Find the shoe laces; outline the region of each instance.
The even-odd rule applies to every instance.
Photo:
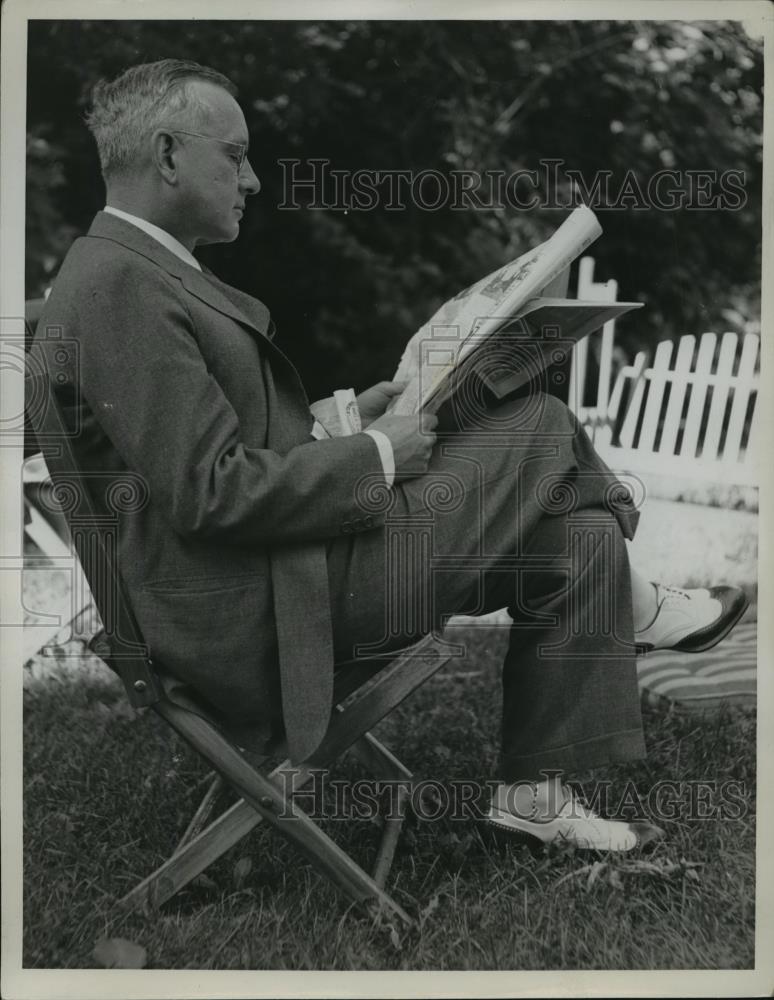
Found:
[[[673,586],[661,584],[658,584],[659,589],[668,597],[673,597],[685,600],[692,600],[690,593],[687,590]]]

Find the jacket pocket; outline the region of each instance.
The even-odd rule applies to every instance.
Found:
[[[134,593],[133,600],[138,621],[153,658],[161,669],[190,684],[209,702],[228,717],[243,718],[258,715],[277,702],[279,692],[276,653],[276,638],[270,581],[259,574],[238,577],[196,578],[152,581]]]

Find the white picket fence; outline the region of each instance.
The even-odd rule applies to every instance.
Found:
[[[587,336],[577,343],[572,354],[568,404],[584,426],[591,431],[598,426],[604,426],[608,422],[611,391],[615,320],[610,320],[603,327],[601,332]],[[581,300],[607,302],[611,303],[617,300],[618,285],[614,278],[602,283],[593,281],[595,263],[592,257],[583,257],[579,262],[577,298]],[[598,350],[599,374],[594,405],[589,406],[584,404],[587,388],[589,351],[593,341]]]
[[[614,320],[601,331],[599,345],[599,377],[595,405],[584,405],[588,371],[589,337],[577,345],[571,367],[569,404],[592,437],[596,449],[614,470],[635,473],[648,473],[729,485],[758,486],[757,443],[760,338],[756,334],[705,333],[698,339],[692,335],[681,336],[675,352],[671,340],[658,344],[653,362],[649,367],[647,352],[639,352],[632,364],[623,366],[612,380]],[[616,301],[617,282],[593,282],[594,260],[587,257],[580,261],[578,298]]]

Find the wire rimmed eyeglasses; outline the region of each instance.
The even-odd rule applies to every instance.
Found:
[[[238,143],[212,136],[192,131],[177,129],[168,130],[173,134],[182,134],[202,138],[233,147],[238,152],[233,161],[237,167],[238,171],[241,171],[247,158],[248,149],[246,144]]]

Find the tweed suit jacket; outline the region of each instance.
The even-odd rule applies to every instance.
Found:
[[[383,475],[376,443],[366,434],[314,442],[308,401],[296,369],[274,343],[269,311],[261,302],[186,264],[134,225],[109,214],[99,212],[86,236],[76,240],[64,261],[37,328],[36,343],[57,373],[55,390],[74,435],[73,446],[81,470],[99,482],[132,474],[142,482],[141,499],[118,519],[118,561],[137,618],[153,659],[173,676],[192,685],[223,718],[239,725],[276,723],[281,711],[293,760],[306,759],[320,742],[330,718],[332,689],[332,647],[325,545],[340,535],[379,527],[379,515],[365,513],[358,501],[363,482]],[[54,448],[46,454],[52,478],[65,474]]]

